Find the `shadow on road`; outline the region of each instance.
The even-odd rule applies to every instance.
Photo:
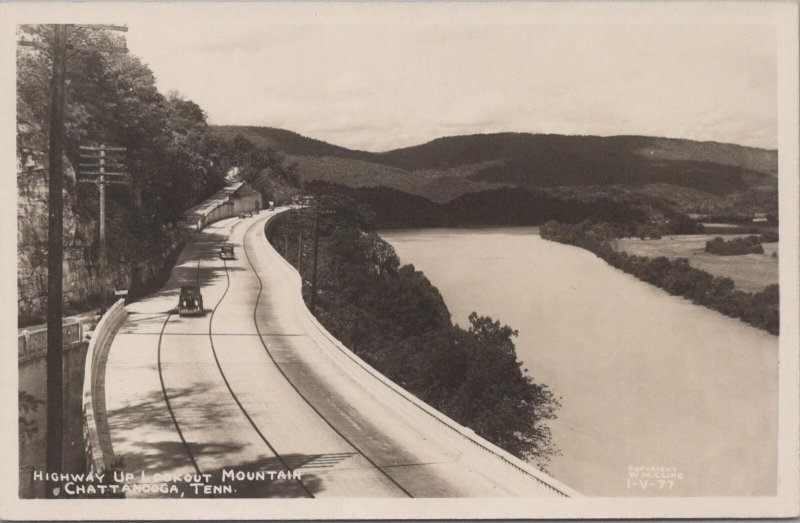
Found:
[[[154,481],[154,475],[194,474],[195,470],[189,457],[190,452],[203,473],[212,475],[210,480],[197,487],[181,482],[176,482],[183,497],[234,497],[247,498],[276,497],[307,497],[323,490],[321,479],[307,469],[320,469],[334,466],[338,456],[318,454],[307,455],[299,454],[282,455],[283,462],[274,456],[263,456],[255,460],[243,461],[244,456],[252,455],[252,450],[237,442],[236,434],[231,434],[229,441],[206,443],[194,442],[191,434],[198,434],[204,426],[216,427],[230,417],[230,406],[227,400],[217,403],[209,400],[209,386],[198,386],[193,389],[169,390],[170,403],[178,410],[177,418],[187,440],[185,445],[178,437],[161,393],[155,390],[143,400],[109,413],[109,427],[114,436],[116,457],[121,459],[121,468],[139,481],[143,471],[147,481]],[[195,404],[187,423],[181,423],[181,404]],[[224,467],[204,470],[203,463],[227,463]],[[160,497],[173,497],[177,494],[155,492],[149,495]],[[302,486],[287,469],[296,470],[301,476]],[[168,439],[152,438],[154,434],[170,434]],[[195,405],[202,400],[203,407],[199,411]],[[263,454],[272,454],[265,444]]]

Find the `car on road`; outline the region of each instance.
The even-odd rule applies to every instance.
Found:
[[[238,219],[243,219],[247,217],[246,213],[240,213],[238,217],[240,218]]]
[[[231,245],[224,245],[221,246],[219,255],[222,260],[235,260],[234,247]]]
[[[181,287],[180,297],[179,298],[178,311],[180,316],[202,315],[204,314],[203,301],[202,295],[200,291],[200,287],[196,285],[187,285]]]

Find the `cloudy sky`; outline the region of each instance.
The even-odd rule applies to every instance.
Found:
[[[367,19],[331,24],[293,19],[290,24],[267,18],[239,15],[225,20],[165,18],[129,23],[128,47],[154,70],[161,91],[175,90],[200,104],[213,124],[238,124],[280,127],[350,148],[377,151],[418,144],[440,136],[507,131],[597,135],[638,134],[719,141],[769,148],[777,147],[776,33],[770,25],[625,23],[531,23],[527,20],[496,23],[407,17],[394,23],[371,24]]]

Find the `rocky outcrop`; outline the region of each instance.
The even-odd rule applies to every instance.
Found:
[[[48,202],[48,172],[46,142],[40,130],[28,124],[19,124],[18,129],[17,176],[17,239],[18,325],[23,326],[45,321],[47,298]],[[75,172],[70,162],[65,158],[64,200],[63,277],[63,297],[65,314],[91,309],[100,303],[100,283],[97,256],[97,237],[98,225],[96,221],[78,216],[77,210]],[[181,243],[181,232],[165,225],[160,241],[153,243],[159,246],[158,251],[136,260],[113,260],[113,253],[109,253],[109,280],[111,289],[129,289],[143,286],[163,271],[165,264]]]

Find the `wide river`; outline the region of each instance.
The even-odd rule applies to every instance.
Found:
[[[548,464],[548,473],[588,496],[718,496],[775,495],[776,485],[777,409],[777,337],[669,294],[607,265],[588,251],[540,239],[536,228],[504,228],[500,229],[384,231],[380,235],[394,246],[403,263],[414,263],[442,293],[455,322],[465,326],[470,311],[488,315],[518,329],[517,354],[536,381],[547,384],[562,400],[557,420],[550,422],[553,438],[562,453]],[[665,467],[681,476],[671,484],[632,476],[630,467]]]

